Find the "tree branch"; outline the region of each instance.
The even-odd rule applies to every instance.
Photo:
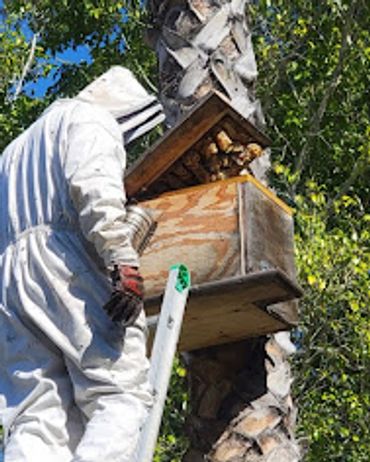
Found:
[[[35,33],[32,39],[30,51],[26,62],[23,68],[20,79],[19,79],[13,96],[11,99],[12,103],[14,103],[18,97],[22,90],[24,81],[26,76],[29,71],[33,61],[35,53],[38,36],[38,33]]]
[[[356,161],[350,175],[347,179],[342,185],[340,189],[334,197],[328,201],[327,209],[330,213],[336,200],[345,195],[358,178],[365,173],[370,169],[370,167],[365,156],[361,156]]]
[[[308,132],[306,134],[306,141],[297,159],[294,173],[296,178],[293,187],[294,191],[301,177],[302,172],[310,146],[311,140],[317,136],[320,130],[322,120],[326,112],[329,101],[338,86],[344,63],[346,54],[349,44],[348,37],[354,18],[354,13],[358,2],[353,1],[345,17],[341,37],[341,45],[339,53],[338,62],[335,68],[331,79],[328,84],[318,109],[312,116],[310,120]]]

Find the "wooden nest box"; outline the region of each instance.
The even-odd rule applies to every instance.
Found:
[[[297,304],[293,301],[302,294],[296,282],[293,243],[293,221],[291,209],[273,193],[248,173],[249,155],[259,155],[270,141],[246,120],[219,93],[212,93],[184,118],[182,122],[170,130],[131,167],[126,175],[125,184],[128,197],[137,199],[141,205],[151,210],[158,222],[157,231],[141,258],[141,268],[145,281],[146,298],[145,303],[147,315],[158,313],[170,265],[184,263],[191,272],[192,284],[178,349],[185,351],[226,343],[288,329],[297,324]]]

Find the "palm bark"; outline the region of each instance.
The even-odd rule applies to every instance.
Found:
[[[157,53],[159,65],[159,82],[161,98],[167,117],[167,122],[171,126],[199,100],[213,89],[217,89],[227,95],[237,109],[256,126],[263,127],[264,120],[259,102],[255,96],[255,84],[257,77],[257,69],[253,49],[250,30],[245,12],[246,0],[153,0],[149,2],[151,14],[151,26],[148,32],[149,41]],[[269,166],[269,155],[267,154],[254,161],[251,167],[256,177],[266,183],[266,173]]]
[[[284,333],[266,338],[250,339],[237,343],[204,349],[186,355],[190,386],[191,412],[187,425],[191,446],[183,462],[195,462],[205,460],[212,462],[248,462],[252,461],[291,462],[299,460],[299,450],[294,437],[295,411],[290,395],[291,375],[287,357],[293,350],[288,334]],[[160,93],[170,126],[175,123],[204,96],[213,89],[223,92],[238,110],[254,124],[261,127],[264,122],[259,103],[255,96],[255,87],[257,72],[246,8],[247,0],[150,0],[149,5],[151,16],[151,27],[147,36],[158,55]],[[268,153],[251,164],[252,171],[258,179],[265,182],[269,162]]]

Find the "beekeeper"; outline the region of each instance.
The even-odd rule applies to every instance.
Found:
[[[0,412],[6,435],[5,448],[5,462],[131,462],[140,426],[151,403],[151,394],[147,379],[148,363],[145,350],[145,321],[142,306],[142,279],[139,272],[138,255],[131,245],[125,218],[126,199],[123,187],[123,175],[126,163],[124,145],[146,132],[163,120],[162,109],[154,97],[150,96],[127,69],[115,66],[87,87],[74,99],[61,99],[53,103],[36,122],[7,147],[0,161],[0,275],[1,287],[0,310],[0,394],[5,404]]]

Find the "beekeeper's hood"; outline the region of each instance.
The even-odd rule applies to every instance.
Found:
[[[147,132],[163,121],[165,117],[162,111],[162,107],[155,96],[149,95],[148,93],[129,70],[120,66],[114,66],[82,90],[76,97],[76,99],[100,105],[110,112],[114,116],[121,128],[125,143],[128,143]]]

